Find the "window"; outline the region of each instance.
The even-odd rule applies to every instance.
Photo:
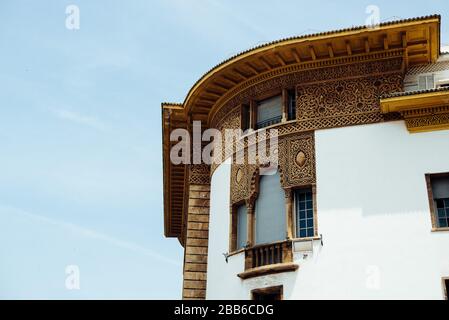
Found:
[[[442,281],[443,279],[443,284],[444,296],[445,300],[449,300],[449,278],[443,278]]]
[[[247,243],[247,209],[245,204],[243,204],[238,207],[236,211],[237,213],[237,245],[236,250],[238,250],[245,247]]]
[[[431,75],[422,75],[418,77],[418,89],[421,90],[434,89],[435,85],[434,76],[433,74]]]
[[[314,208],[313,193],[312,188],[308,188],[304,189],[299,189],[295,190],[294,196],[295,204],[295,221],[296,237],[298,238],[311,237],[315,236],[314,221]]]
[[[430,205],[432,213],[432,220],[433,228],[449,228],[449,174],[437,174],[435,175],[427,175],[427,180],[429,196]]]
[[[422,90],[434,89],[435,87],[435,78],[434,74],[429,74],[431,75],[421,75],[415,80],[408,81],[404,83],[405,91],[408,92]]]
[[[288,95],[288,116],[288,120],[295,120],[296,118],[296,93],[294,89],[290,90],[289,89],[287,93]]]
[[[276,287],[271,287],[259,289],[256,289],[252,290],[252,299],[258,301],[273,301],[282,300],[283,298],[283,286],[274,286]]]
[[[256,129],[264,128],[265,127],[281,122],[282,118],[282,96],[277,96],[258,102],[257,107],[257,116]]]
[[[250,107],[247,105],[242,105],[241,116],[241,127],[243,131],[250,129]]]
[[[280,176],[278,170],[276,173],[271,175],[264,175],[260,176],[259,187],[259,192],[255,207],[255,243],[258,244],[269,243],[286,239],[285,199],[284,192],[280,184]]]

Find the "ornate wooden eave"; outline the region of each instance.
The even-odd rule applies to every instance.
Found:
[[[177,128],[181,128],[188,129],[188,122],[184,114],[182,104],[170,103],[162,103],[162,115],[163,165],[163,183],[164,205],[164,233],[166,237],[177,237],[183,245],[183,225],[185,222],[183,216],[186,200],[184,191],[185,189],[186,171],[187,169],[185,165],[174,165],[170,160],[170,150],[173,144],[170,140],[170,133]]]
[[[429,16],[384,23],[372,28],[364,26],[279,40],[247,50],[224,61],[203,75],[193,86],[182,104],[162,103],[164,192],[164,228],[166,237],[177,237],[183,245],[186,203],[187,198],[185,186],[188,180],[186,165],[175,166],[170,161],[170,132],[177,128],[189,128],[193,120],[200,120],[205,128],[214,125],[214,118],[226,103],[241,91],[264,81],[287,74],[333,66],[352,64],[363,61],[374,61],[401,56],[404,72],[410,66],[436,62],[440,53],[440,15]]]
[[[423,17],[384,23],[374,28],[369,28],[365,26],[297,37],[293,37],[268,43],[243,52],[219,64],[201,77],[189,92],[183,104],[185,115],[191,115],[193,120],[202,120],[207,119],[208,125],[220,107],[245,85],[257,83],[258,79],[264,79],[275,76],[279,73],[295,72],[299,69],[314,69],[330,65],[345,64],[366,59],[379,59],[378,53],[385,53],[402,50],[406,69],[409,66],[435,62],[438,58],[440,45],[440,15]]]
[[[406,92],[394,94],[384,97],[380,101],[381,110],[383,114],[391,113],[399,113],[404,119],[407,127],[410,132],[424,132],[429,131],[449,129],[449,88],[436,89],[413,92]]]

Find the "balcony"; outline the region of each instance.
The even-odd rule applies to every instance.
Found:
[[[237,275],[242,279],[245,279],[264,275],[285,272],[294,271],[298,269],[298,265],[293,263],[292,242],[289,240],[266,244],[258,245],[245,249],[245,271]]]

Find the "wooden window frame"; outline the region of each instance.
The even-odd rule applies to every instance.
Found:
[[[230,229],[230,238],[229,248],[230,254],[234,254],[238,252],[242,252],[245,248],[237,248],[237,238],[238,216],[237,211],[240,206],[245,205],[246,207],[246,203],[245,201],[241,201],[231,205],[231,206]]]
[[[292,210],[291,217],[291,233],[294,239],[306,240],[309,239],[316,239],[319,235],[318,236],[317,202],[317,191],[316,184],[310,184],[306,185],[300,186],[292,188],[291,203]],[[296,204],[294,191],[301,189],[311,189],[312,193],[313,209],[313,225],[314,233],[312,237],[308,236],[309,237],[300,237],[297,235],[296,224]]]
[[[240,104],[240,127],[243,131],[244,126],[243,117],[245,107],[249,108],[249,124],[248,128],[247,128],[249,132],[256,130],[257,118],[257,107],[259,102],[268,99],[278,96],[280,96],[282,101],[282,115],[281,122],[273,125],[274,126],[284,123],[292,121],[296,121],[296,119],[289,119],[289,113],[288,109],[289,99],[289,91],[293,91],[297,100],[296,91],[296,87],[290,88],[276,89],[266,91],[262,94],[246,103]],[[271,127],[271,126],[267,126],[266,128]]]
[[[435,202],[432,187],[432,178],[440,178],[442,177],[449,178],[449,171],[444,173],[426,174],[425,176],[428,195],[428,199],[429,203],[430,213],[432,228],[431,230],[434,232],[445,231],[449,231],[449,227],[438,227],[437,220],[437,211],[435,206]]]
[[[448,286],[446,286],[446,282],[449,282],[449,277],[443,277],[442,280],[442,287],[444,296],[443,296],[445,300],[449,300],[449,297]]]
[[[240,127],[243,132],[246,130],[248,130],[248,132],[251,132],[252,127],[251,122],[251,109],[250,104],[241,104],[240,107]],[[245,129],[244,120],[246,116],[248,116],[248,120],[247,118],[248,123],[248,127]],[[248,113],[245,117],[245,108],[247,108]]]
[[[255,300],[255,295],[259,294],[262,295],[275,294],[279,294],[280,300],[284,300],[283,285],[279,285],[277,286],[273,286],[264,288],[260,288],[251,290],[251,300]]]

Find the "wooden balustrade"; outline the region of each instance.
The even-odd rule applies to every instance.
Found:
[[[292,262],[292,241],[283,241],[267,244],[257,245],[250,248],[245,249],[245,270],[256,268],[269,265],[277,264],[281,263]]]

